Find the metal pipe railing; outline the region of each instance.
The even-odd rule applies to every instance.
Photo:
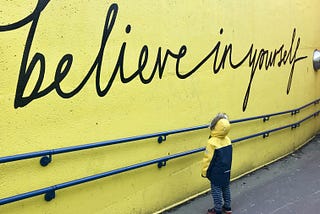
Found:
[[[147,166],[154,164],[158,164],[158,167],[161,168],[160,163],[164,163],[169,160],[199,152],[203,150],[203,148],[198,148],[200,149],[196,149],[185,152],[180,153],[171,155],[165,157],[152,160],[140,163],[109,171],[82,178],[59,184],[45,188],[21,194],[6,198],[0,199],[0,205],[2,205],[13,202],[40,195],[45,194],[45,201],[49,201],[56,197],[55,196],[55,191],[58,190],[73,186],[92,181],[96,180],[113,175],[128,171]],[[163,166],[166,164],[162,165]]]
[[[283,129],[289,128],[294,129],[300,126],[300,124],[313,117],[315,117],[319,115],[320,111],[317,111],[312,114],[308,116],[297,122],[290,124],[279,127],[269,130],[268,130],[243,137],[232,140],[232,143],[234,143],[245,140],[256,137],[261,136],[263,136],[263,138],[268,137],[270,133],[282,130]]]
[[[157,164],[159,168],[166,166],[166,162],[169,160],[189,155],[200,152],[205,150],[205,146],[200,148],[191,150],[171,155],[166,156],[161,158],[155,159],[125,167],[105,172],[82,178],[59,184],[45,188],[25,193],[20,194],[6,198],[0,199],[0,205],[6,204],[44,194],[46,195],[44,197],[47,202],[55,198],[55,191],[58,190],[69,187],[92,181],[96,180],[113,175],[128,171],[147,166],[154,164]],[[288,128],[294,129],[300,126],[300,124],[311,118],[319,115],[320,111],[319,110],[297,122],[276,128],[247,136],[240,138],[232,140],[232,143],[240,142],[241,141],[260,136],[263,136],[263,138],[268,137],[270,133],[282,130]]]
[[[43,166],[47,166],[52,160],[52,155],[77,151],[95,148],[100,147],[108,146],[116,144],[125,143],[156,137],[158,137],[158,143],[161,143],[166,140],[166,138],[168,135],[197,130],[207,128],[209,124],[204,124],[206,125],[201,125],[193,127],[186,128],[168,131],[131,137],[105,141],[87,144],[61,148],[48,150],[39,151],[33,152],[14,155],[10,156],[0,157],[0,164],[10,162],[38,157],[42,157],[40,160],[40,164]],[[235,120],[231,120],[230,123],[238,123],[247,121],[261,119],[261,117],[265,123],[270,117],[280,115],[291,113],[292,116],[300,112],[300,110],[305,108],[311,105],[319,103],[320,99],[317,99],[307,104],[295,109],[269,114],[240,119]]]

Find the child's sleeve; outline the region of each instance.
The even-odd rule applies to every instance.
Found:
[[[202,162],[202,170],[201,175],[202,177],[206,177],[206,174],[209,167],[211,161],[214,154],[215,147],[209,143],[208,143],[206,147],[206,149],[204,153],[204,156]]]

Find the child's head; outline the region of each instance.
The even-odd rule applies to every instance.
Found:
[[[215,126],[220,119],[227,119],[228,121],[228,115],[227,117],[226,113],[218,113],[213,119],[210,124],[209,126],[210,130],[213,130]]]

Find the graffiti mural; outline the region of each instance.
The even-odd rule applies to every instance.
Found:
[[[226,112],[231,120],[244,122],[231,124],[230,139],[244,139],[234,144],[234,161],[231,177],[241,176],[285,155],[304,144],[319,128],[319,119],[310,118],[301,125],[287,125],[301,120],[318,110],[318,105],[309,105],[302,111],[292,110],[318,99],[320,95],[320,72],[315,72],[312,62],[312,53],[320,49],[319,0],[275,0],[267,1],[244,0],[238,1],[222,0],[141,0],[137,1],[117,0],[2,0],[0,6],[0,158],[9,156],[15,159],[22,154],[41,154],[54,151],[54,155],[0,163],[0,199],[45,188],[61,186],[75,180],[111,172],[170,156],[180,157],[165,162],[166,166],[159,168],[154,164],[106,177],[69,188],[59,189],[54,200],[46,202],[43,195],[0,206],[0,213],[131,213],[154,213],[208,189],[208,183],[200,175],[202,154],[193,152],[185,156],[180,156],[184,152],[197,150],[205,146],[208,136],[206,127],[217,112]],[[104,146],[76,151],[70,148],[81,148],[98,144]],[[44,168],[40,163],[50,159],[50,164]],[[54,196],[54,191],[49,188],[47,196]],[[269,134],[266,130],[273,130],[287,126]],[[68,153],[60,153],[62,148],[67,148]],[[161,134],[171,130],[176,134]],[[193,127],[204,127],[195,131]],[[246,137],[255,134],[253,138]]]
[[[160,47],[156,50],[151,50],[147,45],[143,45],[137,58],[137,67],[134,71],[125,66],[126,50],[126,42],[123,42],[119,50],[113,71],[107,71],[101,66],[104,59],[104,52],[108,47],[108,40],[113,31],[117,20],[117,16],[121,11],[119,7],[116,3],[110,5],[105,18],[100,46],[95,59],[87,73],[79,84],[74,89],[67,91],[62,88],[60,84],[72,69],[72,65],[74,61],[72,53],[66,53],[57,64],[54,78],[51,84],[40,90],[43,85],[43,80],[46,73],[46,56],[39,52],[35,53],[29,63],[30,51],[34,37],[37,32],[37,24],[41,16],[41,12],[45,10],[50,0],[39,1],[35,10],[28,16],[12,24],[0,26],[0,32],[15,30],[31,23],[24,50],[19,73],[14,102],[14,108],[24,107],[34,100],[45,96],[55,90],[58,95],[63,98],[70,98],[80,92],[90,78],[95,75],[95,88],[98,96],[102,97],[106,96],[113,85],[114,80],[118,75],[122,83],[128,83],[138,77],[143,84],[151,84],[157,74],[159,80],[163,78],[167,61],[172,59],[175,63],[175,71],[177,79],[186,79],[196,72],[203,64],[208,63],[212,64],[212,73],[217,74],[222,70],[226,68],[236,69],[244,65],[248,66],[251,70],[249,80],[243,101],[242,110],[246,111],[255,74],[257,70],[268,70],[268,68],[277,66],[280,67],[288,65],[290,72],[287,83],[287,89],[286,93],[289,94],[294,73],[295,65],[299,61],[307,58],[307,56],[299,56],[298,52],[301,38],[295,34],[298,34],[296,28],[293,29],[291,40],[288,40],[290,45],[280,44],[275,48],[258,48],[252,43],[242,58],[237,61],[233,59],[234,48],[232,43],[225,44],[218,40],[215,44],[207,44],[213,47],[211,51],[202,58],[200,62],[196,62],[194,67],[182,72],[180,68],[183,63],[183,59],[188,53],[188,47],[182,44],[178,50],[174,50],[169,47]],[[37,80],[31,94],[27,95],[24,92],[29,80],[38,64],[40,68]],[[110,72],[111,75],[105,86],[101,84],[101,72]],[[157,51],[156,59],[149,59],[149,51]],[[130,34],[132,26],[128,23],[123,33]],[[146,64],[154,64],[152,72],[145,70]],[[219,34],[223,36],[224,31],[221,27]]]

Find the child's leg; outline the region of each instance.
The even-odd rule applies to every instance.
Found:
[[[214,186],[212,182],[211,185],[211,191],[214,203],[214,208],[216,212],[217,213],[221,213],[222,211],[222,191],[221,187],[215,186]]]
[[[231,198],[230,185],[228,185],[224,187],[223,186],[222,191],[224,202],[224,207],[227,208],[231,208]]]

